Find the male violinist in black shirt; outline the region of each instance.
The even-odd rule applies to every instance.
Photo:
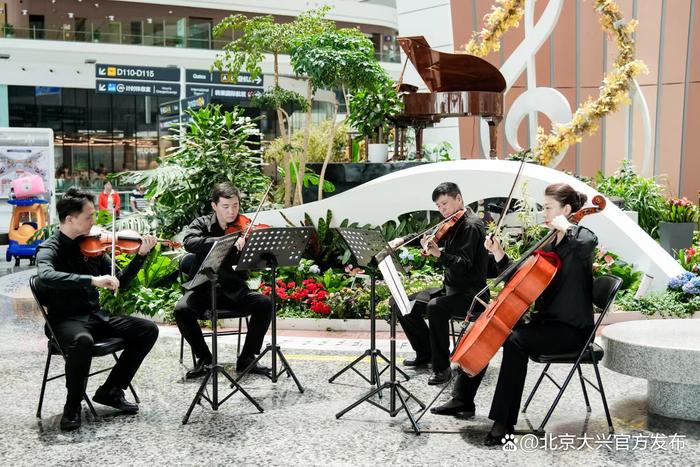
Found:
[[[271,321],[272,303],[269,297],[249,289],[246,283],[248,276],[245,271],[234,271],[232,267],[237,263],[239,255],[245,244],[245,239],[241,236],[220,267],[218,274],[217,302],[220,308],[233,311],[239,316],[250,316],[245,343],[238,358],[236,369],[241,371],[248,367],[260,350],[266,333]],[[199,217],[189,225],[183,241],[185,249],[197,256],[197,263],[201,264],[215,242],[225,235],[228,226],[235,223],[239,215],[240,205],[240,192],[228,182],[216,184],[213,190],[211,200],[212,214]],[[190,345],[197,360],[195,367],[187,372],[186,378],[197,378],[206,374],[207,366],[212,362],[212,354],[205,341],[197,320],[210,318],[206,314],[211,306],[210,285],[203,284],[185,293],[174,309],[174,315],[181,334]],[[249,373],[269,375],[271,369],[256,364]]]
[[[62,430],[74,430],[81,426],[81,402],[85,393],[85,387],[91,364],[93,343],[96,338],[120,337],[126,341],[126,346],[105,382],[94,394],[92,401],[115,408],[124,413],[133,414],[138,412],[138,404],[126,401],[123,390],[127,388],[143,360],[157,340],[158,327],[151,321],[129,316],[109,316],[100,309],[97,287],[114,290],[127,285],[139,271],[147,255],[157,242],[153,235],[145,235],[138,252],[129,264],[115,276],[110,275],[111,264],[104,256],[92,257],[84,256],[80,249],[80,239],[89,233],[94,224],[95,210],[93,193],[74,187],[67,190],[56,206],[60,224],[58,232],[41,244],[37,253],[39,286],[46,289],[49,323],[66,355],[65,369],[67,397],[60,425]]]
[[[416,358],[403,360],[405,366],[424,366],[432,362],[432,373],[427,384],[434,385],[446,383],[450,379],[449,321],[452,316],[464,318],[475,294],[486,286],[487,269],[489,257],[484,245],[486,231],[484,223],[467,207],[465,213],[450,229],[445,238],[441,240],[442,250],[431,238],[424,238],[421,242],[426,252],[436,258],[438,263],[444,267],[444,286],[440,289],[427,289],[411,296],[416,301],[410,313],[404,316],[393,303],[392,308],[416,354]],[[447,218],[465,208],[460,189],[454,182],[444,182],[437,186],[431,195],[442,217]],[[404,239],[398,238],[389,243],[392,248],[404,243]],[[425,322],[424,317],[427,312],[429,327]],[[479,315],[475,312],[474,319]]]

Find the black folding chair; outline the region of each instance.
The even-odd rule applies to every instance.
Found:
[[[61,355],[66,361],[66,355],[64,351],[60,346],[49,321],[46,308],[48,300],[47,293],[47,288],[36,275],[32,275],[29,281],[32,293],[45,321],[48,330],[50,335],[47,342],[47,359],[43,376],[40,397],[37,410],[36,417],[41,419],[41,412],[45,393],[46,383],[53,380],[64,377],[65,373],[49,377],[48,375],[50,367],[51,359],[53,355]],[[95,340],[92,349],[92,357],[98,357],[112,355],[115,361],[119,360],[116,353],[123,350],[126,345],[126,341],[121,338],[106,338],[104,339]],[[93,416],[98,416],[86,392],[83,396]],[[109,371],[114,367],[109,367],[88,374],[88,378],[100,373]],[[135,400],[138,404],[140,401],[133,387],[129,383],[129,388]]]
[[[181,278],[185,277],[191,277],[199,268],[200,264],[196,255],[192,253],[188,253],[181,259],[179,267]],[[240,355],[241,341],[241,335],[247,333],[247,331],[242,331],[242,322],[245,318],[246,330],[248,326],[248,317],[239,317],[237,330],[223,331],[217,331],[217,336],[237,335],[237,356]],[[217,312],[219,319],[227,319],[234,318],[235,313],[230,310],[225,310],[219,309]],[[181,336],[179,363],[183,364],[184,348],[184,337]],[[212,332],[203,332],[204,338],[211,337]],[[196,356],[192,353],[193,364],[196,365]]]
[[[604,275],[594,279],[593,290],[593,305],[600,310],[600,314],[590,335],[582,350],[578,352],[559,354],[537,355],[530,357],[532,361],[546,365],[522,409],[523,414],[527,408],[545,376],[560,389],[554,401],[540,425],[537,431],[542,432],[575,372],[578,372],[587,411],[591,412],[586,386],[586,382],[600,393],[610,433],[614,433],[614,430],[598,366],[604,355],[604,349],[594,342],[596,333],[603,319],[613,303],[615,296],[622,284],[622,278],[610,275]],[[572,364],[571,369],[562,385],[558,384],[547,371],[552,364]],[[592,364],[597,378],[597,386],[582,375],[581,364]]]

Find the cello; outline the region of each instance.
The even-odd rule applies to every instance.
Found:
[[[470,376],[475,376],[483,370],[506,340],[515,325],[535,301],[544,291],[556,275],[560,262],[559,258],[553,253],[541,251],[542,247],[546,245],[556,237],[557,231],[553,230],[546,237],[524,254],[520,260],[509,267],[495,280],[495,285],[510,277],[505,287],[481,314],[469,329],[465,333],[464,328],[450,360]],[[597,195],[592,199],[593,207],[582,208],[568,217],[568,222],[577,225],[584,216],[599,212],[605,208],[606,202],[602,196]],[[468,322],[478,296],[488,291],[488,286],[477,294],[464,323]]]

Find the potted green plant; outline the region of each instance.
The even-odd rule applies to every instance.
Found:
[[[675,251],[688,248],[692,245],[694,231],[697,227],[698,213],[698,207],[686,198],[673,198],[666,201],[665,209],[662,213],[662,221],[659,225],[659,237],[662,247],[671,254]]]
[[[392,126],[391,118],[401,112],[403,104],[393,84],[390,80],[385,80],[374,89],[361,90],[352,95],[350,99],[348,120],[355,128],[361,134],[369,140],[367,151],[369,162],[386,162],[388,151],[387,141],[389,132]]]
[[[14,26],[8,23],[3,26],[4,37],[9,38],[15,37],[14,36]]]

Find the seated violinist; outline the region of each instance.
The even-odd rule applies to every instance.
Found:
[[[138,405],[125,400],[124,393],[139,367],[157,339],[158,327],[151,321],[129,316],[110,316],[101,310],[97,288],[116,289],[127,285],[137,274],[149,252],[156,243],[156,238],[150,235],[144,236],[138,252],[128,265],[114,277],[110,273],[112,264],[103,256],[85,256],[81,251],[80,242],[82,237],[88,235],[94,224],[95,213],[94,194],[72,186],[56,204],[60,225],[58,231],[38,247],[37,256],[38,275],[43,286],[47,287],[48,305],[48,321],[66,355],[65,370],[67,397],[60,425],[62,430],[74,430],[81,426],[81,402],[85,393],[85,387],[91,364],[93,343],[95,338],[119,337],[127,341],[126,347],[104,383],[94,394],[92,401],[115,408],[124,413],[133,414],[138,412]]]
[[[593,281],[592,269],[594,249],[597,244],[597,237],[589,229],[569,223],[568,216],[582,208],[587,198],[567,184],[560,183],[547,186],[545,191],[544,206],[545,224],[557,232],[552,243],[544,247],[545,251],[554,253],[561,259],[561,264],[554,278],[537,300],[529,322],[517,324],[503,345],[503,356],[489,417],[494,423],[484,442],[487,445],[500,445],[504,434],[513,432],[518,416],[526,375],[529,356],[535,354],[575,352],[582,348],[593,329],[592,285]],[[472,378],[460,370],[450,400],[442,406],[431,409],[432,414],[473,416],[475,412],[474,398],[486,371],[485,369]],[[490,237],[485,240],[484,246],[494,255],[499,271],[504,271],[511,262],[498,241]]]
[[[486,233],[485,225],[469,208],[465,208],[460,189],[455,183],[445,182],[437,186],[432,194],[432,199],[443,218],[464,213],[451,225],[440,242],[442,249],[431,237],[420,240],[428,254],[437,258],[437,262],[444,267],[444,286],[440,289],[428,289],[412,295],[408,298],[416,301],[410,313],[403,316],[392,301],[392,307],[411,345],[416,352],[416,358],[404,360],[405,366],[426,366],[432,362],[432,373],[427,384],[435,385],[444,383],[450,379],[449,319],[453,316],[465,317],[474,295],[486,286],[487,265],[489,256],[483,245]],[[404,243],[404,238],[398,238],[389,243],[392,248]],[[429,327],[424,321],[427,312]]]
[[[245,343],[238,358],[236,370],[241,371],[249,366],[261,349],[263,340],[271,321],[272,303],[269,297],[249,289],[246,282],[248,276],[246,271],[234,271],[231,267],[237,263],[239,254],[245,244],[245,238],[241,236],[217,273],[219,285],[217,298],[218,308],[232,311],[238,316],[250,316]],[[196,256],[200,265],[215,242],[226,233],[227,228],[236,224],[239,217],[240,201],[240,192],[228,182],[216,184],[211,195],[211,206],[214,212],[196,219],[189,225],[183,241],[185,249]],[[195,367],[187,372],[186,378],[197,378],[206,374],[207,366],[212,362],[212,354],[205,341],[197,320],[210,318],[206,314],[210,308],[210,285],[202,284],[194,289],[186,292],[176,305],[174,315],[181,334],[189,344],[197,360]],[[269,374],[270,369],[256,364],[249,372],[260,374]]]

